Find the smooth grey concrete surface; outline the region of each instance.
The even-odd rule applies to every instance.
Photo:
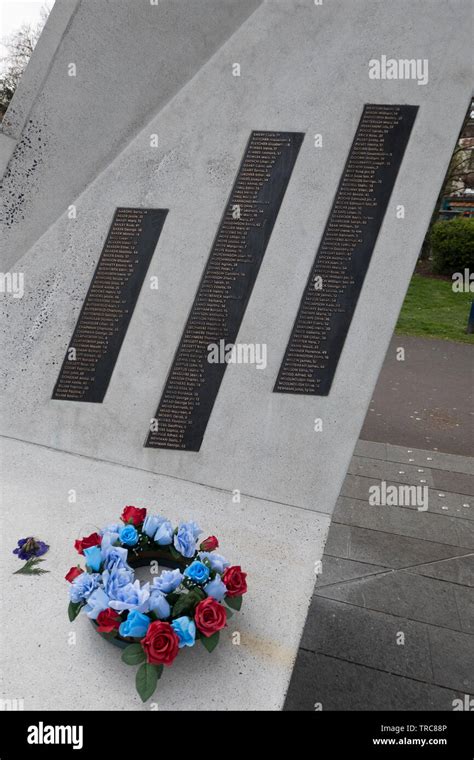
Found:
[[[338,0],[319,6],[306,2],[273,0],[262,5],[233,35],[77,199],[77,220],[59,219],[16,265],[25,273],[27,291],[23,299],[5,303],[6,338],[2,341],[2,362],[6,369],[1,429],[5,435],[230,490],[331,513],[346,472],[452,150],[471,92],[467,29],[463,21],[469,5],[462,0],[451,5],[441,2],[356,3]],[[240,343],[267,343],[269,364],[263,372],[250,365],[228,365],[199,453],[143,449],[144,438],[157,405],[251,129],[303,130],[306,136],[237,338]],[[420,104],[419,111],[328,398],[271,392],[332,201],[365,102]],[[116,206],[121,205],[171,208],[149,272],[159,277],[160,291],[143,287],[103,405],[50,401],[52,390]],[[394,56],[416,55],[430,59],[430,79],[424,87],[411,80],[369,80],[368,65],[375,47]],[[77,50],[84,50],[87,24],[75,38]],[[402,202],[408,211],[404,220],[396,219],[396,206]],[[150,132],[160,134],[159,149],[150,149]],[[241,77],[232,77],[232,62],[241,62]],[[314,148],[314,133],[323,134],[323,149]],[[314,419],[323,419],[323,432],[314,433]],[[451,45],[453,24],[458,30],[456,48]]]
[[[319,575],[308,614],[285,706],[285,710],[453,710],[455,700],[474,693],[474,532],[474,486],[469,497],[459,494],[465,505],[462,518],[454,508],[440,513],[429,508],[425,513],[406,507],[370,506],[367,492],[356,497],[340,496],[333,517]],[[454,479],[467,477],[473,470],[474,460],[463,457],[396,447],[388,447],[384,444],[359,441],[350,469],[373,471],[374,463],[379,462],[378,482],[393,476],[393,466],[400,460],[413,459],[420,463],[428,457],[430,469],[420,474],[417,468],[404,468],[398,483],[417,485],[420,477],[429,475],[433,480],[449,466]],[[393,451],[398,461],[392,461],[388,451]],[[367,486],[373,479],[363,476]]]
[[[240,504],[234,502],[231,493],[112,464],[102,463],[33,445],[0,439],[2,523],[0,569],[2,590],[1,621],[2,698],[24,699],[24,710],[149,710],[154,702],[160,710],[278,710],[282,707],[313,587],[315,563],[321,555],[329,523],[329,517],[283,504],[243,497]],[[73,541],[115,521],[126,504],[146,506],[151,512],[162,513],[176,524],[184,519],[195,519],[207,535],[214,534],[219,537],[221,553],[248,573],[248,590],[241,612],[234,614],[212,656],[200,645],[180,653],[172,667],[166,668],[155,695],[144,705],[135,691],[135,669],[120,662],[121,651],[98,636],[86,616],[79,616],[73,624],[67,620],[68,586],[63,576],[79,559]],[[22,565],[12,551],[18,539],[32,534],[51,544],[42,566],[50,572],[38,578],[11,574]],[[70,488],[76,490],[77,502],[68,503]],[[240,633],[240,644],[233,644],[234,634]]]
[[[380,442],[466,456],[474,456],[474,345],[438,340],[395,334],[391,340],[361,433],[361,438],[373,442]],[[397,350],[400,346],[405,349],[405,361],[397,361]]]
[[[17,261],[49,226],[68,211],[68,207],[83,190],[117,155],[123,148],[200,68],[260,4],[261,0],[163,0],[153,5],[147,0],[58,0],[27,68],[25,79],[5,116],[8,133],[20,137],[4,179],[0,200],[0,215],[5,221],[3,271]],[[149,144],[154,129],[150,129],[142,138]],[[77,67],[75,77],[69,74],[71,63]],[[165,147],[167,135],[161,134]]]

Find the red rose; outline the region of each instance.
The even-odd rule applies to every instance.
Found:
[[[99,632],[104,632],[109,633],[119,628],[121,620],[117,612],[111,608],[107,608],[99,613],[97,617],[98,629]]]
[[[225,608],[214,599],[209,597],[197,604],[195,611],[195,622],[198,629],[204,636],[209,637],[218,631],[225,627],[227,618]]]
[[[179,638],[169,623],[158,621],[154,621],[150,625],[145,636],[141,641],[141,643],[146,655],[148,663],[158,665],[162,664],[167,666],[171,665],[178,653],[179,649]]]
[[[99,545],[100,545],[102,540],[101,536],[97,533],[92,533],[92,534],[79,540],[76,540],[74,545],[76,550],[81,554],[84,554],[84,549]]]
[[[247,574],[242,572],[240,566],[232,566],[226,569],[222,577],[222,580],[227,589],[227,596],[232,597],[241,596],[247,592],[247,585],[246,580]]]
[[[210,552],[218,548],[219,544],[218,539],[214,536],[210,536],[200,543],[200,551]]]
[[[125,506],[121,516],[121,520],[126,524],[132,524],[135,526],[141,525],[144,521],[146,516],[147,510],[144,508],[137,508],[133,506]]]
[[[77,566],[74,566],[69,570],[65,577],[65,578],[68,582],[72,583],[73,580],[81,574],[83,573],[83,570]]]

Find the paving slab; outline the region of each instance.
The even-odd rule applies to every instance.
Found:
[[[434,481],[433,476],[428,466],[411,465],[404,465],[403,468],[397,463],[371,458],[354,456],[352,459],[348,469],[349,474],[357,475],[372,478],[378,478],[389,481],[408,484],[434,486]]]
[[[469,587],[474,587],[474,554],[467,555],[427,564],[412,567],[411,572],[430,577],[436,578]],[[327,561],[323,559],[323,564]]]
[[[383,506],[371,505],[361,500],[344,497],[340,497],[337,502],[333,518],[334,522],[396,534],[428,541],[448,544],[469,549],[474,549],[474,521],[451,516],[447,514],[432,514],[429,509],[425,511],[396,506]]]
[[[337,557],[331,556],[326,553],[323,556],[321,572],[318,575],[316,585],[319,587],[357,578],[359,578],[385,571],[390,568]]]
[[[474,636],[418,622],[320,597],[313,597],[301,643],[301,649],[330,656],[387,672],[466,692],[474,690],[474,674],[472,668],[466,667],[466,663],[474,663]]]
[[[409,446],[399,446],[387,443],[386,445],[386,455],[388,460],[393,462],[410,463],[410,461],[417,465],[422,466],[426,465],[433,469],[447,470],[451,472],[457,472],[474,475],[474,460],[471,452],[470,456],[463,456],[434,450],[414,449]]]
[[[393,569],[399,569],[447,558],[459,556],[460,550],[458,546],[428,541],[376,530],[372,530],[333,522],[330,528],[325,551],[328,555],[350,559],[372,564],[388,566]]]
[[[428,488],[429,511],[441,514],[448,514],[453,516],[457,516],[474,521],[474,499],[463,494],[441,490],[440,489]],[[374,485],[380,487],[381,479],[360,476],[348,474],[344,481],[339,495],[346,497],[360,499],[367,502],[370,494],[369,489]],[[387,486],[395,485],[399,485],[399,482],[387,481]],[[405,508],[412,509],[416,509],[416,506],[409,505]]]
[[[459,616],[461,620],[461,624],[463,632],[474,634],[474,589],[466,586],[453,586],[456,601],[458,609]]]
[[[452,688],[468,694],[474,694],[474,636],[469,634],[450,631],[436,626],[426,626],[427,631],[434,683]]]
[[[315,596],[312,601],[301,643],[301,648],[389,672],[431,682],[433,678],[427,627],[423,624],[329,599]]]
[[[457,631],[467,631],[468,626],[472,626],[472,614],[465,610],[462,622],[457,591],[474,591],[453,584],[403,571],[382,574],[361,579],[315,589],[315,594],[336,600],[347,602],[356,606],[378,611],[415,621],[424,622]],[[465,596],[463,608],[471,598]]]
[[[299,667],[294,671],[284,709],[290,711],[341,710],[360,711],[421,711],[428,710],[449,711],[453,709],[453,700],[463,698],[463,693],[367,667],[324,655],[301,651],[299,658]]]
[[[474,476],[466,474],[441,470],[435,470],[433,473],[433,484],[434,488],[444,491],[454,492],[465,495],[468,497],[474,497]]]

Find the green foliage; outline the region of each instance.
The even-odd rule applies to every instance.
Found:
[[[78,602],[76,603],[70,602],[68,608],[68,616],[70,621],[73,622],[79,613],[81,609],[84,605],[84,602]]]
[[[163,669],[163,665],[153,665],[146,662],[139,667],[136,676],[136,687],[139,695],[143,702],[144,702],[152,696],[157,686],[157,682],[161,676]]]
[[[146,656],[141,644],[137,643],[133,643],[124,649],[121,658],[123,662],[129,665],[136,665],[145,662]]]
[[[37,575],[46,574],[48,571],[37,566],[39,563],[43,562],[43,559],[35,557],[32,557],[18,570],[12,574]]]
[[[225,597],[225,603],[231,608],[238,611],[241,609],[242,603],[242,596],[230,597],[226,596],[228,597]]]
[[[433,257],[433,273],[451,275],[456,272],[462,272],[465,268],[474,269],[474,218],[460,217],[452,220],[435,222],[431,230],[430,241]]]
[[[183,616],[187,616],[192,617],[194,610],[198,603],[206,597],[204,593],[201,589],[195,588],[187,593],[180,594],[173,608],[172,615],[173,619]]]
[[[219,631],[216,632],[209,637],[202,635],[200,638],[200,640],[208,652],[212,652],[218,644],[219,640]]]

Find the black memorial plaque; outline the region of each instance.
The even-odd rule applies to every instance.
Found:
[[[273,392],[300,394],[325,395],[329,393],[340,356],[373,251],[417,112],[418,106],[400,105],[365,105],[309,279],[306,286]]]
[[[226,363],[209,363],[208,345],[223,342],[234,344],[248,302],[304,136],[300,133],[254,131],[251,135],[178,348],[166,382],[155,418],[156,429],[152,426],[146,442],[146,447],[199,451],[205,431],[226,367]]]
[[[103,400],[143,282],[162,229],[168,211],[163,209],[117,208],[116,212],[81,311],[52,396],[56,400],[94,402],[100,404]]]

